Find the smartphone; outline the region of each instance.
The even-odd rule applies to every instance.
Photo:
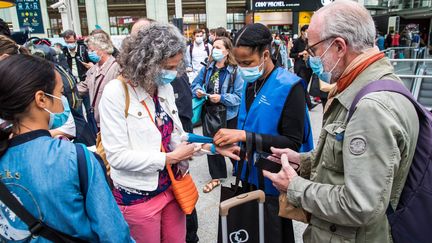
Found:
[[[256,158],[255,161],[254,165],[258,168],[262,170],[266,170],[272,173],[277,173],[282,169],[282,165],[278,163],[272,161],[268,159],[267,158],[272,155],[268,153],[258,153]]]

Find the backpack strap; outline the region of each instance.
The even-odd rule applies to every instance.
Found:
[[[205,68],[204,74],[202,82],[202,86],[204,90],[204,92],[208,92],[206,91],[207,89],[206,80],[207,76],[206,78],[208,71],[209,66],[208,64]],[[211,78],[210,76],[209,79]]]
[[[206,53],[207,51],[207,56],[211,55],[210,54],[210,51],[207,43],[204,43],[205,49]]]
[[[77,153],[78,174],[79,174],[80,189],[83,195],[84,199],[85,200],[88,190],[88,170],[87,163],[90,159],[87,154],[83,144],[75,144]],[[108,177],[106,168],[104,162],[100,156],[96,153],[93,152],[93,154],[100,165],[102,169],[105,176],[106,181],[110,188],[112,187],[112,186]]]
[[[192,59],[193,45],[194,47],[193,41],[190,45],[189,51],[190,55],[190,63],[192,67]]]
[[[88,175],[87,160],[86,155],[84,149],[81,144],[75,144],[77,156],[78,172],[79,178],[80,190],[82,193],[85,200],[87,194],[88,188]]]
[[[418,174],[426,173],[427,169],[428,163],[414,163],[414,161],[425,161],[425,159],[430,159],[431,154],[430,149],[432,145],[430,139],[432,136],[432,114],[419,104],[409,91],[404,85],[393,80],[378,80],[367,85],[357,94],[352,103],[348,115],[347,121],[348,123],[355,111],[357,103],[366,95],[373,92],[388,91],[398,93],[406,97],[414,106],[418,115],[419,121],[419,136],[417,141],[416,150],[413,159],[413,163],[409,172],[406,183],[410,185],[411,189],[409,190],[404,189],[401,194],[400,201],[405,194],[405,193],[412,194],[411,190],[417,190],[417,188],[422,182],[423,174],[420,178]],[[389,204],[386,211],[386,215],[390,216],[395,212],[390,203]]]
[[[2,202],[13,212],[27,225],[30,232],[34,237],[40,236],[53,242],[77,243],[82,242],[87,242],[69,235],[68,235],[50,227],[40,220],[35,218],[16,198],[8,189],[4,183],[0,179],[0,197]]]
[[[355,111],[357,105],[360,100],[365,96],[370,93],[375,92],[386,91],[398,93],[404,96],[409,99],[416,109],[417,113],[420,115],[430,115],[416,100],[409,91],[404,85],[393,80],[378,80],[370,83],[360,90],[354,99],[349,110],[347,121],[347,124],[351,118]]]

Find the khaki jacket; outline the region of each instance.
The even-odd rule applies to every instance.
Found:
[[[94,108],[93,106],[95,119],[97,123],[98,127],[100,127],[100,119],[98,106],[105,86],[108,82],[117,78],[119,74],[120,67],[113,56],[109,56],[111,57],[100,67],[97,63],[91,68],[87,71],[86,77],[85,81],[81,82],[77,85],[79,93],[82,94],[88,93],[90,98],[90,104],[95,103]],[[99,83],[101,83],[100,87],[98,91],[97,90]],[[94,102],[95,98],[97,100]]]
[[[288,189],[288,198],[295,206],[300,207],[312,214],[310,224],[304,234],[304,242],[358,242],[379,243],[392,242],[389,225],[385,212],[390,203],[392,207],[396,208],[403,187],[414,155],[419,129],[419,121],[414,107],[409,100],[399,94],[388,92],[378,92],[367,95],[358,103],[357,108],[349,123],[346,123],[348,111],[355,96],[365,85],[372,81],[383,79],[399,80],[394,74],[394,70],[388,60],[384,58],[374,63],[361,73],[349,87],[341,93],[337,95],[324,114],[323,123],[323,128],[320,135],[318,145],[315,151],[301,155],[301,177],[294,178]]]

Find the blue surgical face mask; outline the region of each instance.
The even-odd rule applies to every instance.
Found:
[[[215,37],[210,35],[208,39],[209,43],[212,44],[213,44]]]
[[[158,81],[158,85],[165,85],[170,83],[175,79],[177,75],[177,71],[175,70],[167,70],[163,69],[161,73],[160,80]]]
[[[76,42],[74,43],[67,43],[67,45],[68,49],[72,50],[76,48]]]
[[[330,83],[332,75],[332,72],[336,67],[340,60],[340,57],[338,60],[331,70],[327,72],[324,69],[323,62],[322,64],[322,59],[334,42],[334,40],[327,48],[323,53],[322,55],[318,57],[316,56],[312,57],[311,55],[308,59],[308,64],[312,70],[314,74],[316,74],[320,80],[321,80],[327,83]]]
[[[90,61],[95,62],[93,63],[98,63],[101,59],[101,58],[95,51],[92,51],[88,52],[88,54]]]
[[[259,65],[254,67],[242,67],[238,66],[238,69],[240,74],[244,81],[251,83],[255,82],[258,78],[262,76],[264,72],[264,66],[263,68],[264,62],[263,60],[262,64]],[[261,67],[261,71],[260,69]]]
[[[44,94],[46,95],[62,101],[63,108],[63,112],[59,113],[54,113],[45,108],[43,109],[46,111],[50,114],[49,127],[49,129],[55,129],[60,127],[64,125],[67,121],[70,114],[70,111],[69,104],[67,99],[64,95],[60,98],[56,96],[46,93]]]
[[[196,37],[195,40],[196,44],[201,45],[199,44],[203,43],[204,38],[202,37]]]
[[[223,51],[219,49],[214,48],[212,52],[212,56],[215,61],[217,62],[222,60],[225,56],[223,53]]]
[[[278,39],[274,40],[274,44],[276,45],[280,45],[281,44],[281,40],[276,40]]]

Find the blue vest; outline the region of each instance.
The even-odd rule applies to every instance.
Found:
[[[238,120],[238,129],[249,132],[279,136],[278,126],[283,110],[285,102],[291,91],[291,90],[297,83],[302,82],[300,78],[293,74],[281,68],[278,68],[273,71],[268,79],[257,95],[250,107],[249,112],[246,111],[246,88],[244,88]],[[313,139],[308,110],[306,106],[305,112],[304,140],[299,152],[307,152],[313,150]],[[254,158],[249,158],[249,163],[252,163],[248,181],[258,187],[258,171],[253,162]],[[278,190],[274,187],[269,179],[265,178],[264,183],[265,192],[269,195],[279,195]],[[247,166],[244,166],[241,176],[244,180]]]

